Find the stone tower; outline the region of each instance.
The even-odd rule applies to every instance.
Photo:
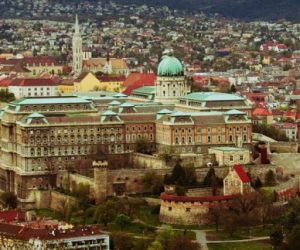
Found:
[[[178,101],[180,97],[185,95],[190,92],[190,86],[188,85],[184,75],[184,70],[183,66],[179,60],[173,55],[173,50],[165,50],[164,54],[160,63],[158,67],[156,85],[156,92],[155,101],[169,103],[173,103]]]
[[[72,41],[73,60],[73,71],[75,76],[79,76],[82,71],[83,63],[82,41],[82,39],[79,26],[78,20],[78,16],[76,15],[75,27],[74,25],[75,30]]]

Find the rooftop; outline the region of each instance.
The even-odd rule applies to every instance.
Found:
[[[12,104],[19,105],[35,105],[54,104],[76,104],[81,103],[79,104],[85,103],[87,104],[92,102],[81,97],[67,96],[63,97],[41,97],[33,98],[35,97],[29,98],[22,98],[12,102]]]
[[[245,98],[232,94],[216,92],[193,92],[195,93],[191,93],[181,98],[181,99],[185,100],[202,101],[237,101],[244,100]]]

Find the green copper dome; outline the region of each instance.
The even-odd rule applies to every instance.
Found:
[[[162,60],[159,64],[158,69],[158,73],[157,71],[158,76],[183,76],[184,74],[183,66],[179,60],[171,54],[167,55],[165,55]]]

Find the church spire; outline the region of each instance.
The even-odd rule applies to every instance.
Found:
[[[79,27],[78,16],[76,13],[75,27],[75,34],[80,34]]]
[[[75,76],[77,76],[81,73],[83,65],[83,61],[82,44],[82,38],[80,32],[78,18],[77,14],[76,16],[75,23],[74,27],[75,31],[73,35],[72,43],[73,59],[73,71]]]

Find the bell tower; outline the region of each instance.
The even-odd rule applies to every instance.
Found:
[[[76,19],[74,28],[75,30],[72,41],[73,60],[73,71],[75,76],[79,76],[82,71],[83,63],[82,41],[82,37],[81,36],[80,29],[78,21],[78,17],[76,14]]]

